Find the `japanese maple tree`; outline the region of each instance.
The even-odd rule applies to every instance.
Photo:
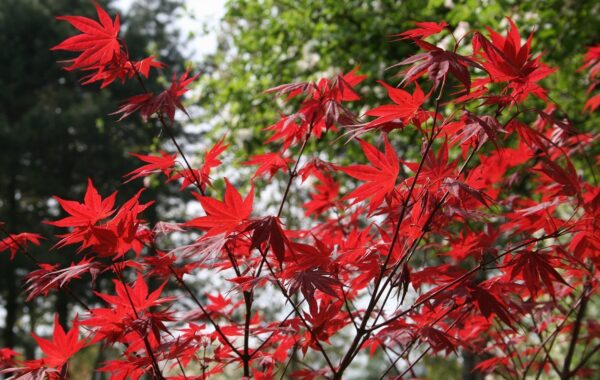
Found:
[[[360,355],[380,358],[378,378],[414,378],[422,374],[418,364],[425,356],[455,356],[464,351],[477,354],[476,371],[513,379],[544,376],[565,379],[589,377],[598,369],[593,359],[600,350],[600,329],[591,308],[598,294],[600,246],[600,187],[596,184],[597,133],[580,131],[550,96],[543,80],[559,69],[543,64],[543,55],[534,53],[534,32],[525,38],[509,17],[507,31],[473,31],[459,37],[446,22],[417,22],[415,28],[392,36],[400,43],[413,43],[423,51],[389,66],[398,72],[398,83],[379,82],[390,101],[383,105],[369,105],[364,115],[353,114],[347,103],[360,101],[360,84],[367,79],[358,68],[313,82],[285,84],[265,92],[285,98],[280,120],[264,128],[268,151],[240,163],[254,172],[246,179],[223,178],[224,190],[220,192],[215,173],[228,149],[237,149],[221,139],[196,161],[187,156],[173,134],[176,110],[186,113],[182,98],[197,75],[173,73],[171,86],[158,93],[147,92],[145,83],[154,71],[167,69],[156,57],[130,57],[126,42],[119,38],[120,21],[96,5],[98,21],[79,16],[58,16],[80,32],[51,49],[75,53],[64,69],[83,71],[82,84],[100,83],[101,88],[128,80],[138,81],[141,92],[125,100],[115,113],[120,120],[127,117],[156,118],[173,145],[173,152],[131,152],[141,166],[123,177],[124,182],[135,182],[141,189],[129,200],[99,193],[90,178],[83,201],[55,197],[65,216],[46,222],[58,229],[55,237],[8,230],[1,223],[0,253],[28,256],[37,268],[27,275],[24,289],[29,299],[61,291],[76,299],[78,311],[67,330],[56,319],[51,337],[33,336],[43,355],[40,359],[25,358],[11,349],[0,350],[1,373],[16,379],[68,379],[70,359],[91,345],[115,348],[121,355],[108,359],[96,369],[116,379],[203,379],[218,375],[262,379],[288,377],[301,379],[350,377]],[[181,194],[189,193],[204,212],[187,219],[150,224],[143,215],[155,200],[144,200],[144,177],[179,183]],[[600,76],[600,51],[597,46],[589,48],[582,69],[588,72],[590,98],[582,108],[588,116],[600,103],[594,92]],[[65,246],[77,247],[69,267],[41,262],[27,249],[30,244],[47,246],[59,256]],[[318,147],[330,143],[359,145],[365,159],[349,164],[340,157],[324,157]],[[267,183],[281,186],[272,213],[257,206]],[[191,280],[200,272],[215,280],[216,287],[197,288]],[[88,286],[96,301],[86,304],[69,289]],[[94,281],[100,273],[113,279],[111,292],[99,291]],[[415,145],[400,147],[403,135],[414,136]],[[168,283],[179,289],[166,291]]]

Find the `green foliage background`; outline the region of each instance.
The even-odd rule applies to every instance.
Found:
[[[600,2],[594,0],[548,1],[471,0],[463,1],[441,0],[375,1],[353,0],[235,0],[227,3],[217,52],[200,64],[206,73],[198,83],[202,93],[198,103],[206,112],[202,119],[215,124],[214,132],[249,130],[249,137],[243,140],[244,148],[239,150],[242,155],[259,152],[265,135],[261,129],[276,122],[281,106],[269,95],[261,94],[267,89],[283,83],[311,80],[334,73],[345,72],[360,64],[360,73],[368,75],[368,79],[360,85],[363,97],[360,104],[372,106],[385,102],[385,92],[374,90],[376,80],[382,79],[397,85],[396,70],[384,70],[417,50],[408,42],[391,42],[390,36],[412,27],[412,21],[447,21],[453,28],[464,22],[466,28],[482,30],[487,26],[504,33],[507,16],[513,17],[525,38],[530,30],[536,30],[532,51],[544,53],[544,62],[561,70],[549,77],[550,96],[561,105],[563,110],[576,121],[585,101],[586,82],[583,74],[576,74],[586,47],[600,40]],[[589,123],[582,128],[590,130]]]

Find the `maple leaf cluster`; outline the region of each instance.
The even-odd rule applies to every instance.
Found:
[[[250,158],[241,164],[256,167],[248,183],[225,178],[222,196],[210,175],[229,147],[224,137],[205,153],[203,164],[196,169],[183,153],[131,154],[144,164],[124,177],[126,183],[156,175],[166,183],[177,181],[204,213],[185,220],[149,222],[142,215],[154,202],[143,202],[143,191],[120,203],[115,193],[103,198],[90,179],[83,201],[55,198],[66,216],[46,223],[60,230],[53,248],[60,255],[66,246],[77,246],[77,259],[68,267],[36,262],[37,268],[25,277],[28,299],[62,291],[74,297],[71,286],[86,287],[95,298],[90,305],[77,298],[79,313],[68,332],[56,320],[52,339],[34,336],[44,357],[27,360],[11,349],[0,350],[1,372],[16,378],[66,378],[71,357],[90,345],[111,346],[121,353],[96,368],[116,379],[202,379],[217,375],[265,379],[285,376],[293,357],[306,365],[287,375],[299,379],[344,378],[359,355],[377,356],[382,378],[418,373],[417,363],[426,355],[455,356],[467,351],[479,356],[475,370],[514,379],[543,374],[564,379],[590,375],[595,369],[591,359],[600,348],[600,330],[594,318],[587,315],[600,282],[600,187],[583,176],[581,166],[594,146],[598,134],[577,130],[548,96],[543,80],[554,71],[532,52],[533,32],[524,43],[516,24],[509,18],[506,36],[491,29],[456,38],[447,22],[418,22],[415,28],[393,36],[396,40],[413,43],[424,50],[391,67],[405,67],[398,85],[379,81],[391,101],[355,116],[346,103],[361,101],[358,85],[366,79],[357,69],[328,78],[279,86],[266,92],[284,96],[286,111],[267,131],[266,142],[279,148]],[[96,4],[99,22],[76,16],[59,17],[83,32],[54,48],[80,52],[67,68],[96,71],[86,82],[145,77],[156,61],[130,62],[118,37],[120,19],[113,20]],[[145,93],[131,99],[118,110],[122,118],[138,111],[145,120],[154,114],[172,119],[192,78],[186,73],[159,95]],[[0,224],[5,236],[0,242],[0,252],[7,251],[13,259],[19,252],[37,261],[29,247],[43,244],[42,236],[31,233],[11,234]],[[319,147],[344,138],[362,149],[364,160],[343,165],[343,157],[328,157]],[[261,210],[254,200],[266,184],[282,186],[272,213]],[[598,48],[589,49],[584,66],[593,81],[598,78]],[[199,273],[208,274],[217,288],[198,289],[189,280]],[[100,273],[113,279],[112,291],[100,291],[95,280]],[[299,199],[304,215],[292,212],[291,202]],[[439,43],[442,34],[451,36],[455,46]],[[421,143],[400,147],[401,140]],[[585,108],[593,112],[597,107],[588,101]],[[399,138],[409,133],[417,139]]]
[[[588,48],[584,60],[584,64],[579,70],[587,70],[590,83],[588,87],[587,93],[591,94],[600,83],[600,44]],[[593,113],[600,105],[600,94],[596,94],[588,99],[584,107],[584,110],[588,110]]]
[[[109,15],[98,3],[94,1],[98,17],[98,21],[83,16],[60,16],[56,19],[68,22],[82,33],[67,39],[50,49],[80,53],[74,58],[64,62],[70,64],[64,68],[69,71],[80,70],[88,73],[82,79],[82,84],[89,84],[100,81],[102,89],[117,80],[123,82],[134,77],[143,78],[148,78],[152,69],[163,69],[165,65],[152,56],[135,61],[129,56],[127,45],[119,38],[120,26],[120,19],[118,14],[113,21]],[[164,115],[173,121],[176,108],[185,111],[180,99],[188,90],[187,86],[198,76],[189,77],[189,70],[180,77],[173,75],[172,83],[169,88],[157,94],[146,91],[142,94],[134,96],[126,100],[116,112],[123,119],[138,111],[145,121],[154,114]]]

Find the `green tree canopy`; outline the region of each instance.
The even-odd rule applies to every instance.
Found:
[[[506,0],[492,1],[470,0],[465,1],[421,0],[398,1],[272,0],[242,0],[228,2],[222,23],[218,51],[203,62],[207,74],[200,85],[204,93],[199,102],[206,111],[205,118],[228,130],[250,129],[255,137],[260,130],[276,121],[278,108],[272,97],[259,94],[267,89],[280,84],[298,81],[312,80],[332,72],[348,71],[357,66],[369,79],[362,84],[363,104],[373,105],[381,103],[386,94],[382,91],[374,91],[375,81],[382,79],[394,84],[399,82],[394,76],[398,71],[385,69],[405,58],[417,48],[408,42],[392,42],[390,36],[411,28],[413,21],[447,21],[453,29],[484,29],[485,25],[501,31],[506,25],[505,16],[511,16],[523,31],[535,30],[533,50],[544,54],[543,62],[561,69],[547,80],[553,81],[553,91],[549,95],[562,105],[564,111],[573,117],[579,113],[585,101],[584,91],[571,91],[585,87],[583,75],[572,75],[581,64],[581,57],[586,47],[600,41],[600,30],[591,26],[600,23],[600,4],[596,1],[514,1]],[[245,140],[246,151],[254,152],[259,149],[257,137]]]

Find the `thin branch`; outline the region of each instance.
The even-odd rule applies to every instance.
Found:
[[[313,130],[313,123],[311,122],[309,126],[309,129],[307,133],[295,162],[293,169],[290,171],[288,180],[285,191],[278,210],[277,217],[281,216],[285,202],[289,193],[291,186],[295,177],[298,175],[297,171],[298,165],[299,167],[300,160],[304,152]]]
[[[153,352],[153,350],[147,337],[148,336],[138,330],[138,333],[142,339],[144,343],[147,354],[151,358],[152,364],[155,379],[164,380],[164,378],[161,371],[156,358]],[[122,285],[124,289],[133,312],[137,321],[140,318],[130,294],[128,287],[122,277],[119,269],[113,262],[113,267],[114,271]]]
[[[229,339],[223,332],[220,327],[204,307],[200,301],[186,283],[179,276],[175,271],[172,266],[169,265],[168,269],[169,269],[176,279],[179,284],[184,288],[190,296],[194,302],[201,310],[211,324],[215,329],[218,334],[231,349],[242,359],[242,353],[233,345]]]
[[[579,305],[581,303],[583,294],[579,298],[577,302],[571,306],[569,310],[566,314],[564,319],[556,328],[541,344],[536,351],[526,367],[523,373],[522,379],[524,380],[527,378],[527,374],[529,370],[535,361],[536,358],[542,349],[542,347],[549,341],[557,336],[567,323],[570,316],[576,309]]]
[[[253,355],[250,354],[249,347],[249,335],[250,331],[249,326],[251,317],[253,300],[253,290],[249,292],[244,292],[244,298],[246,313],[244,328],[244,347],[243,360],[244,376],[250,376],[250,362]],[[313,127],[313,123],[311,122],[307,133],[299,152],[292,170],[289,173],[289,178],[286,186],[285,191],[279,206],[277,217],[280,217],[294,179],[298,175],[297,170],[302,156],[312,133]],[[269,246],[262,258],[254,277],[259,277],[266,262]],[[229,253],[231,261],[233,259],[231,253]]]
[[[545,342],[542,346],[546,356],[548,359],[551,365],[558,375],[560,375],[561,371],[556,363],[550,355],[550,350],[547,348]],[[530,311],[530,315],[532,320],[534,329],[533,329],[535,333],[542,343],[544,339],[542,335],[539,331],[537,323],[534,316],[533,311]]]
[[[334,379],[341,379],[342,374],[345,369],[350,363],[356,352],[361,345],[361,341],[366,331],[365,329],[378,300],[377,294],[379,287],[387,269],[387,266],[392,256],[393,251],[399,235],[399,230],[405,215],[408,204],[415,187],[420,174],[424,165],[425,159],[431,148],[434,137],[433,135],[428,140],[423,156],[420,161],[419,166],[414,177],[413,177],[410,189],[403,203],[401,212],[395,227],[389,249],[386,258],[381,266],[378,276],[375,280],[373,294],[366,309],[360,325],[354,338],[350,346],[339,365],[340,370],[338,374]]]
[[[289,176],[285,191],[279,206],[277,215],[278,219],[282,214],[284,205],[286,201],[292,184],[294,179],[297,175],[297,169],[301,158],[312,133],[313,128],[314,126],[312,120],[309,125],[309,129],[304,140],[298,155],[295,162],[293,169],[289,172]],[[254,277],[259,277],[265,264],[270,246],[267,246],[257,270],[256,269]]]
[[[274,280],[283,295],[293,308],[296,314],[303,324],[309,333],[322,354],[327,363],[327,364],[333,373],[335,378],[337,371],[318,338],[315,333],[302,314],[298,306],[295,304],[285,288],[281,283],[277,277],[272,267],[266,258],[266,254],[259,248],[258,249],[263,257],[264,261]]]
[[[168,136],[174,145],[184,161],[194,180],[196,186],[199,190],[204,197],[205,193],[202,187],[201,182],[196,173],[193,169],[186,156],[182,149],[175,138],[170,128],[165,121],[161,110],[159,108],[156,113],[161,124],[163,130]],[[140,85],[145,93],[149,93],[142,77],[132,61],[130,61],[131,66],[133,69],[137,80]]]
[[[173,267],[169,265],[169,269],[174,276],[179,284],[184,288],[201,310],[215,329],[215,330],[227,345],[243,360],[248,357],[247,352],[243,354],[235,347],[224,333],[216,322],[209,314],[189,286],[185,283],[183,279],[178,276]],[[161,110],[158,110],[156,113],[161,124],[163,130],[169,137],[175,146],[185,163],[195,182],[196,187],[199,189],[200,193],[204,196],[205,192],[202,187],[201,183],[182,149],[175,138],[170,128],[165,121]],[[132,65],[137,79],[144,91],[148,92],[139,71]]]
[[[591,285],[588,280],[585,285],[583,291],[581,300],[575,321],[569,346],[567,354],[564,361],[561,375],[561,379],[565,380],[570,378],[570,368],[573,357],[577,343],[582,323],[585,316],[586,309],[589,299]]]
[[[426,350],[403,372],[398,376],[398,379],[402,379],[408,372],[412,371],[413,367],[424,357],[431,348],[429,345]],[[447,332],[451,329],[471,311],[471,307],[467,307],[464,312],[449,325],[443,332]],[[446,316],[456,309],[456,307],[454,307],[434,321],[430,325],[431,328]],[[382,380],[385,376],[393,367],[389,367],[379,379]],[[416,336],[413,340],[408,347],[414,345],[420,337]],[[395,363],[404,355],[399,356],[393,364],[395,368]]]
[[[378,324],[374,325],[369,328],[369,331],[373,331],[389,324],[407,314],[413,311],[417,308],[448,289],[465,280],[479,270],[479,269],[484,268],[488,265],[493,263],[503,257],[528,245],[548,239],[557,237],[560,229],[559,229],[553,233],[537,238],[530,239],[498,255],[494,258],[479,264],[459,277],[436,290],[413,305],[407,309],[397,314],[391,318]]]
[[[250,356],[252,357],[258,353],[259,353],[262,348],[269,342],[271,338],[275,335],[276,331],[273,331],[259,346],[254,349]],[[295,314],[295,310],[293,310],[279,323],[278,327],[282,327],[283,325],[287,323],[287,321],[291,316],[291,315]],[[304,300],[303,300],[298,304],[301,305]]]
[[[284,377],[299,347],[298,345],[294,345],[294,347],[291,354],[290,355],[289,359],[288,359],[281,375],[280,380],[282,380]]]
[[[0,231],[2,231],[26,256],[38,266],[42,263],[38,260],[28,251],[26,247],[17,240],[7,231],[2,227],[0,227]],[[60,289],[64,290],[66,294],[70,297],[87,311],[90,311],[91,309],[83,300],[71,291],[71,290],[66,283],[64,286],[59,286]]]
[[[253,298],[253,292],[249,292],[245,291],[243,294],[245,305],[244,337],[244,344],[242,360],[243,360],[243,371],[245,377],[250,377],[250,372],[251,357],[249,350],[249,346],[250,328],[252,308]]]
[[[594,356],[594,354],[600,350],[600,344],[598,344],[584,356],[583,357],[579,363],[571,370],[570,374],[572,375],[576,375],[579,370],[584,367],[587,362]]]

